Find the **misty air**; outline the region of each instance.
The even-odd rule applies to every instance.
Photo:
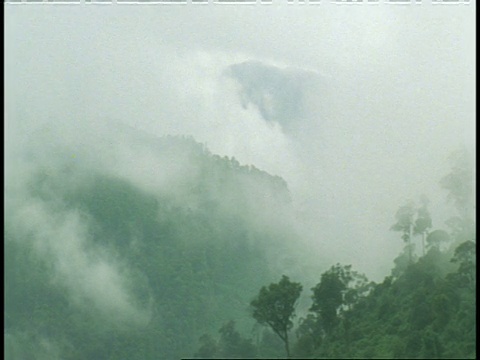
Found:
[[[311,359],[476,359],[475,88],[475,1],[453,6],[428,2],[405,5],[385,4],[283,3],[224,6],[213,1],[207,4],[84,4],[4,4],[5,15],[4,296],[4,356],[10,360],[263,359],[272,358]]]

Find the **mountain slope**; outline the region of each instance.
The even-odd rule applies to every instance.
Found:
[[[160,157],[158,172],[164,174],[157,189],[140,181],[142,167],[134,178],[118,171],[90,166],[87,161],[64,161],[37,166],[29,179],[24,201],[12,208],[6,218],[5,330],[6,352],[13,359],[34,356],[70,359],[119,359],[180,358],[191,354],[200,335],[217,328],[228,319],[237,318],[242,331],[250,331],[253,321],[247,315],[249,301],[260,285],[272,279],[277,269],[270,260],[289,256],[284,244],[295,234],[288,230],[289,196],[285,181],[249,166],[242,166],[235,160],[212,155],[203,146],[188,138],[167,137],[161,139],[145,138],[138,143]],[[181,169],[183,176],[179,176],[172,182],[167,172],[172,169]]]

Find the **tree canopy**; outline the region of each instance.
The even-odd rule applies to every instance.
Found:
[[[261,324],[268,325],[280,338],[285,344],[287,357],[290,357],[288,331],[292,328],[293,324],[292,320],[295,315],[295,307],[303,286],[299,283],[291,282],[287,276],[283,275],[281,280],[277,283],[273,283],[266,287],[262,287],[257,297],[251,301],[251,306],[253,310],[253,317]]]

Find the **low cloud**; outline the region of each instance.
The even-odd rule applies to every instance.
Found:
[[[191,135],[216,155],[235,157],[240,163],[255,166],[288,181],[306,254],[320,259],[351,262],[372,277],[380,278],[388,272],[402,244],[389,230],[396,208],[409,198],[416,198],[423,193],[430,197],[435,226],[442,227],[449,210],[437,183],[448,170],[447,155],[461,145],[474,146],[473,51],[473,18],[468,7],[456,7],[458,17],[452,18],[449,7],[419,7],[413,14],[400,7],[353,7],[324,5],[320,13],[306,7],[294,13],[285,7],[239,8],[232,12],[213,7],[203,11],[196,7],[147,12],[146,8],[108,7],[109,23],[102,14],[86,9],[56,9],[47,17],[31,7],[10,7],[6,33],[6,124],[6,192],[18,199],[23,196],[24,177],[33,163],[51,164],[56,169],[51,156],[127,179],[148,192],[177,191],[178,183],[196,173],[187,160],[160,153],[121,134],[113,134],[120,122],[153,136]],[[126,11],[135,11],[139,17],[125,16]]]
[[[82,306],[93,304],[94,308],[89,310],[96,311],[110,321],[123,323],[146,324],[150,316],[148,308],[141,308],[135,305],[135,295],[129,292],[129,270],[116,261],[105,249],[95,247],[89,239],[88,218],[75,211],[69,211],[53,206],[43,201],[31,199],[15,208],[8,210],[12,212],[9,219],[15,241],[22,241],[34,249],[38,257],[52,266],[54,270],[54,276],[51,280],[53,284],[65,288],[72,303]]]

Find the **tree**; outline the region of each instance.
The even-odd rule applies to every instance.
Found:
[[[295,354],[306,357],[311,355],[315,349],[319,347],[321,343],[322,337],[322,330],[318,321],[314,314],[308,314],[305,318],[301,318],[298,327],[296,331],[297,339],[297,343],[295,347]]]
[[[414,224],[414,220],[415,210],[413,202],[409,201],[398,209],[395,215],[396,223],[391,226],[391,230],[396,231],[402,232],[402,238],[407,244],[408,258],[410,264],[412,261],[412,246],[411,242],[412,236],[412,232]]]
[[[440,250],[441,246],[442,243],[446,244],[446,243],[450,242],[450,238],[449,234],[445,231],[440,229],[437,229],[428,234],[427,239],[426,237],[427,247],[430,248],[436,248]]]
[[[476,280],[476,246],[475,242],[469,240],[462,243],[455,249],[454,255],[451,261],[459,264],[458,273],[472,289],[474,289]]]
[[[330,333],[337,321],[337,309],[343,304],[343,293],[346,289],[345,280],[342,279],[342,274],[339,267],[332,266],[332,268],[330,269],[321,276],[321,280],[313,289],[313,303],[310,310],[317,313],[326,332],[326,333]]]
[[[273,283],[266,287],[262,287],[257,297],[250,302],[253,309],[253,317],[262,325],[268,325],[280,338],[284,343],[288,359],[290,356],[288,331],[292,328],[293,324],[292,320],[295,315],[294,313],[297,301],[302,290],[302,285],[299,283],[291,282],[287,276],[283,275],[279,283]]]
[[[221,334],[219,342],[219,346],[222,357],[229,358],[251,358],[255,357],[256,350],[250,339],[244,339],[240,334],[235,328],[235,322],[232,320],[223,325],[219,332]]]
[[[423,255],[425,255],[425,238],[428,234],[428,229],[432,228],[432,220],[429,212],[427,208],[429,201],[424,195],[421,199],[422,205],[417,211],[417,218],[414,225],[413,232],[414,235],[422,235],[422,247]]]
[[[446,223],[451,229],[452,236],[458,243],[470,240],[474,241],[475,235],[474,208],[475,210],[474,181],[474,164],[469,154],[466,150],[461,150],[450,154],[451,172],[441,179],[440,184],[442,188],[448,191],[448,195],[447,200],[451,202],[455,206],[458,215],[450,218]]]
[[[240,358],[252,358],[256,356],[256,351],[255,347],[252,343],[251,339],[244,339],[235,328],[235,322],[232,320],[223,325],[219,330],[220,336],[219,340],[217,342],[210,334],[204,334],[200,339],[201,346],[194,356],[194,358],[214,359],[221,358],[235,359]]]
[[[396,223],[392,225],[391,230],[401,232],[402,234],[402,238],[406,244],[406,248],[408,256],[408,263],[412,264],[412,249],[413,251],[412,238],[413,235],[421,235],[422,239],[422,247],[423,255],[425,255],[425,239],[428,234],[429,229],[432,227],[432,220],[427,206],[428,206],[429,201],[426,196],[422,196],[420,200],[421,204],[420,208],[416,208],[413,201],[409,201],[398,209],[395,215]]]
[[[394,278],[398,278],[403,274],[404,274],[407,269],[411,263],[411,256],[409,251],[409,247],[408,245],[402,250],[404,251],[398,255],[394,260],[394,264],[395,264],[394,268],[392,270],[392,275]]]
[[[207,359],[208,358],[212,359],[216,357],[217,355],[219,350],[216,342],[210,335],[206,334],[205,334],[200,337],[201,346],[198,351],[194,354],[194,358],[203,358]]]
[[[312,289],[313,293],[313,303],[310,310],[317,313],[320,320],[326,333],[330,333],[337,323],[337,313],[342,307],[350,310],[356,302],[369,291],[370,285],[366,276],[350,269],[352,265],[344,266],[337,264],[321,275],[321,281]]]

